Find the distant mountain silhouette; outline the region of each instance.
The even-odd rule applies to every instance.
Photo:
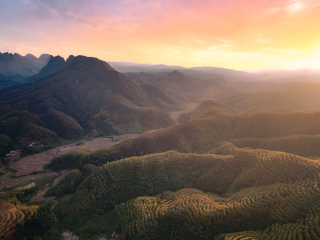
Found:
[[[49,58],[49,55],[45,54],[42,55],[38,58],[30,54],[28,54],[24,57],[18,54],[0,53],[0,89],[6,88],[24,81],[26,78],[39,72],[41,69],[47,62]]]
[[[161,89],[166,92],[167,92],[170,97],[174,98],[179,101],[186,103],[195,102],[199,102],[208,99],[218,99],[223,96],[228,96],[233,94],[237,92],[232,86],[223,79],[221,77],[217,77],[209,79],[198,75],[187,75],[183,73],[178,70],[174,70],[174,71],[158,73],[146,73],[142,72],[138,73],[126,73],[126,76],[137,82],[141,84],[150,84]]]
[[[173,70],[177,70],[182,73],[190,75],[196,75],[206,77],[226,77],[226,80],[231,81],[255,81],[259,79],[256,75],[249,72],[223,68],[215,67],[194,67],[188,68],[180,66],[167,65],[161,64],[143,64],[127,62],[109,62],[110,65],[118,71],[126,73],[131,73],[142,72],[151,73],[170,72]]]
[[[68,66],[69,66],[72,61],[75,57],[72,55],[70,55],[68,59],[65,62],[65,59],[60,56],[53,57],[52,54],[49,59],[50,59],[46,66],[44,66],[39,73],[32,76],[26,79],[25,81],[29,81],[27,82],[33,81],[33,82],[49,76],[52,74],[56,73],[64,69]]]
[[[44,54],[37,58],[30,54],[25,55],[27,56],[22,56],[16,53],[15,54],[7,53],[0,53],[0,74],[7,76],[17,75],[19,74],[27,77],[35,74],[39,72],[46,64],[49,58],[49,54]]]
[[[319,93],[320,89],[320,83],[310,82],[300,82],[282,83],[272,82],[268,84],[262,84],[260,88],[248,93],[244,92],[239,92],[227,97],[221,99],[221,102],[231,107],[239,110],[244,112],[265,111],[288,111],[292,110],[303,111],[320,111],[320,97]]]

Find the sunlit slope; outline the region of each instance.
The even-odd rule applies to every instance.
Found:
[[[218,146],[221,141],[245,138],[276,138],[296,134],[315,135],[320,134],[320,112],[289,112],[285,113],[262,112],[232,116],[222,115],[218,117],[203,119],[195,119],[169,128],[147,132],[138,137],[126,140],[112,147],[104,148],[88,154],[81,154],[74,152],[55,158],[47,167],[57,170],[67,168],[76,168],[81,167],[88,163],[91,163],[96,165],[105,163],[126,157],[144,155],[150,153],[162,152],[172,150],[183,152],[205,153]]]
[[[165,91],[172,97],[185,103],[189,103],[202,101],[208,99],[217,99],[228,96],[234,93],[238,92],[232,85],[228,83],[220,76],[214,74],[209,77],[210,79],[205,78],[201,73],[197,72],[191,75],[186,75],[179,71],[175,70],[169,73],[164,68],[164,72],[156,73],[147,73],[143,72],[137,73],[126,73],[125,75],[134,81],[141,84],[147,85],[151,85],[159,88]]]
[[[248,112],[261,111],[287,111],[291,110],[300,111],[315,111],[320,110],[320,97],[319,93],[320,89],[320,83],[298,83],[294,82],[284,83],[271,82],[270,84],[264,83],[262,84],[260,89],[256,89],[250,93],[240,92],[242,93],[235,93],[234,95],[225,97],[226,98],[219,100],[223,103],[227,105],[240,111]]]
[[[19,210],[12,204],[6,201],[2,200],[0,200],[0,239],[7,239],[11,238],[14,233],[17,224],[18,224],[22,221],[24,217],[24,213]]]
[[[240,150],[237,154],[224,156],[205,154],[187,154],[170,151],[171,152],[129,158],[109,163],[96,169],[92,165],[84,167],[83,171],[74,170],[58,185],[54,188],[51,194],[59,196],[67,194],[58,204],[60,214],[64,215],[81,210],[88,210],[94,208],[108,209],[120,203],[139,196],[153,195],[168,190],[174,191],[184,188],[196,188],[208,192],[219,194],[236,192],[244,188],[270,185],[277,183],[291,183],[309,178],[317,177],[319,173],[319,166],[316,162],[294,155],[263,150]],[[84,173],[90,168],[91,174]]]
[[[78,173],[74,170],[70,172],[68,177],[59,184],[51,194],[57,195],[61,195],[61,192],[66,193],[73,193],[75,194],[65,196],[58,204],[60,214],[65,215],[81,210],[86,210],[91,209],[95,212],[95,208],[106,209],[113,208],[115,205],[139,196],[151,195],[160,193],[167,190],[177,190],[182,188],[194,186],[197,180],[207,169],[212,167],[217,162],[224,161],[230,157],[226,156],[184,154],[172,151],[170,152],[130,158],[112,162],[100,167],[91,173],[88,177],[84,177],[73,192],[66,192],[64,186],[70,178],[74,178],[75,183]]]
[[[242,148],[247,147],[255,149],[255,148],[264,149],[275,151],[281,151],[289,153],[295,154],[306,157],[320,156],[320,135],[292,135],[288,136],[275,138],[262,139],[256,138],[248,138],[236,139],[229,141],[238,147]]]
[[[236,114],[238,111],[229,107],[226,105],[212,100],[208,100],[201,103],[197,108],[192,111],[182,114],[178,117],[178,121],[181,123],[192,119],[199,118],[205,118],[218,116],[223,114],[232,115]]]
[[[21,204],[15,197],[7,199],[8,196],[4,197],[3,195],[0,195],[0,239],[10,239],[14,236],[16,236],[12,239],[21,239],[21,234],[16,230],[21,230],[25,224],[32,224],[39,228],[38,231],[43,231],[41,224],[37,224],[41,216],[37,216],[39,211],[40,207],[39,205],[29,205]],[[50,217],[47,218],[50,219]],[[24,236],[27,237],[29,236]]]
[[[195,189],[184,189],[177,192],[166,192],[153,197],[141,197],[131,200],[116,207],[119,217],[119,223],[121,227],[122,239],[226,239],[231,239],[235,240],[242,239],[316,239],[320,238],[319,223],[320,198],[319,177],[288,184],[275,184],[267,186],[244,189],[228,197],[222,197],[209,193],[205,193]],[[249,232],[241,232],[253,230]]]
[[[55,219],[51,211],[51,203],[44,201],[35,203],[29,200],[35,194],[38,189],[34,187],[30,188],[18,189],[10,191],[0,192],[0,239],[5,240],[38,239],[55,224]]]

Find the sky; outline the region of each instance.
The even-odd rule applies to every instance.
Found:
[[[0,0],[0,52],[18,53],[22,55],[29,53],[38,56],[44,53],[66,57],[70,55],[79,55],[92,56],[107,61],[117,61],[177,65],[186,67],[205,66],[223,67],[240,70],[281,69],[320,68],[320,0],[314,0],[133,0]]]

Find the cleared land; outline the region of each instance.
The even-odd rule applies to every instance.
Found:
[[[32,155],[27,156],[16,162],[11,165],[11,168],[17,169],[17,174],[18,178],[10,178],[11,172],[8,173],[0,177],[0,190],[4,187],[11,187],[16,185],[24,180],[32,178],[37,179],[55,175],[59,174],[56,172],[50,172],[39,174],[31,175],[20,177],[19,176],[30,174],[36,171],[44,171],[43,167],[48,163],[55,157],[69,152],[78,149],[86,148],[92,150],[96,150],[100,148],[116,144],[125,139],[130,137],[134,137],[140,134],[124,134],[126,135],[115,136],[113,142],[111,138],[96,138],[90,141],[83,141],[79,146],[77,142],[69,145],[61,146],[38,154]]]

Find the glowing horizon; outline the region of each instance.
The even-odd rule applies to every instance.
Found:
[[[45,53],[66,58],[70,55],[83,55],[95,57],[106,61],[119,62],[152,63],[181,66],[185,67],[210,66],[241,70],[320,68],[320,36],[318,32],[318,25],[320,21],[320,2],[313,0],[271,0],[267,1],[245,0],[214,1],[204,0],[125,0],[113,1],[91,0],[72,0],[68,1],[56,0],[2,0],[0,4],[0,52],[18,53],[22,55],[31,54],[38,56]]]

